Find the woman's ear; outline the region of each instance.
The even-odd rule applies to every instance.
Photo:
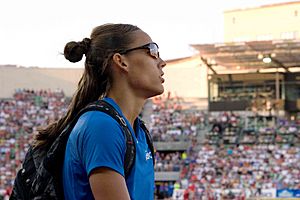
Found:
[[[121,69],[128,71],[128,67],[126,66],[128,66],[126,60],[126,58],[122,55],[118,53],[115,53],[112,58],[112,59],[116,66],[117,66]]]

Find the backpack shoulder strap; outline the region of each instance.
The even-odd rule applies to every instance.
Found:
[[[125,137],[126,143],[126,149],[124,163],[124,168],[125,178],[127,178],[135,161],[136,151],[136,149],[133,137],[123,117],[119,115],[119,113],[115,110],[113,106],[103,100],[99,100],[97,101],[92,103],[87,106],[87,109],[92,110],[96,110],[101,111],[109,115],[118,122],[121,126]]]
[[[141,127],[144,131],[146,135],[146,139],[152,155],[153,163],[153,167],[155,164],[155,149],[153,143],[152,137],[149,131],[146,126],[144,121],[140,119],[141,123]]]
[[[110,104],[102,100],[98,100],[89,104],[79,112],[56,139],[51,146],[46,155],[43,159],[41,164],[37,170],[37,175],[34,180],[32,186],[33,186],[31,190],[33,194],[42,194],[50,181],[54,178],[56,195],[61,197],[63,193],[62,189],[61,172],[62,174],[61,168],[63,161],[65,153],[66,145],[68,138],[73,128],[78,120],[80,116],[89,111],[101,111],[109,115],[115,119],[121,126],[126,140],[126,151],[125,156],[124,167],[125,179],[129,174],[131,169],[134,163],[136,154],[135,143],[133,142],[133,138],[130,131],[127,126],[125,121]]]
[[[36,168],[33,158],[33,151],[31,146],[30,146],[25,156],[24,160],[22,164],[22,168],[18,170],[18,172],[14,181],[14,184],[12,192],[10,198],[10,200],[17,200],[19,199],[26,200],[30,199],[29,192],[31,188],[31,183],[32,183],[31,179],[33,178],[35,174]]]

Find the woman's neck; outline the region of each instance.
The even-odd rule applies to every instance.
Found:
[[[133,127],[135,119],[136,119],[142,110],[142,109],[144,105],[145,101],[144,99],[132,98],[131,99],[130,95],[116,95],[112,93],[110,93],[106,96],[110,98],[111,98],[117,103],[121,110],[123,114],[130,123],[132,127]]]

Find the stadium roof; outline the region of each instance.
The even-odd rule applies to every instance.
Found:
[[[287,5],[295,4],[299,4],[300,2],[300,1],[292,1],[288,2],[282,2],[269,4],[258,6],[253,7],[243,8],[228,10],[224,11],[226,13],[230,12],[243,11],[251,10],[256,9],[264,8],[273,7]]]
[[[190,45],[194,48],[199,51],[202,61],[211,69],[213,73],[217,74],[218,70],[238,70],[242,69],[251,70],[255,70],[259,71],[263,69],[283,69],[285,72],[294,71],[292,68],[300,67],[300,40],[272,40],[268,41],[254,41],[244,42],[228,43],[206,44],[196,44]]]

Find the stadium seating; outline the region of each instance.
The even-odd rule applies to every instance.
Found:
[[[233,199],[258,196],[267,196],[283,189],[300,190],[300,144],[299,123],[297,119],[293,121],[285,119],[276,119],[276,123],[254,123],[255,118],[247,119],[241,113],[230,113],[226,112],[210,113],[193,109],[185,109],[182,105],[182,99],[168,95],[152,98],[141,115],[145,120],[153,137],[156,150],[155,159],[156,198],[160,199],[183,196],[193,199],[209,198],[220,199]],[[12,99],[0,99],[0,199],[7,198],[12,190],[13,181],[17,171],[20,167],[26,151],[38,127],[46,125],[62,116],[66,111],[69,100],[61,90],[53,91],[44,90],[38,91],[33,91],[25,89],[17,89]]]

